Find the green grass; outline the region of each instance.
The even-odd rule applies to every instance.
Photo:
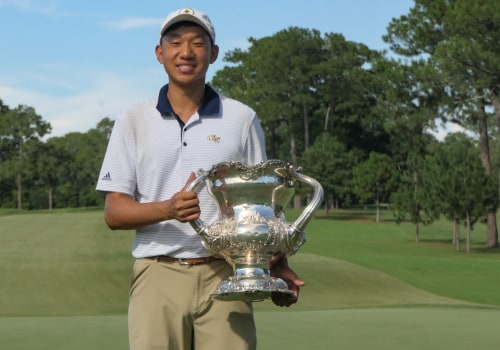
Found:
[[[2,349],[15,350],[90,350],[109,350],[128,349],[127,320],[126,315],[102,315],[98,316],[87,316],[11,317],[0,318],[0,345]]]
[[[451,243],[452,225],[444,220],[421,228],[419,244],[415,242],[415,226],[408,223],[397,225],[392,222],[377,223],[364,213],[340,212],[333,216],[316,218],[308,227],[308,241],[300,251],[333,257],[387,273],[418,288],[440,295],[479,303],[500,305],[500,249],[487,251],[483,248],[487,229],[482,225],[477,225],[472,234],[473,243],[471,253],[465,253],[465,244],[462,244],[462,249],[459,253]],[[349,214],[349,219],[345,220],[345,214]]]
[[[0,216],[0,263],[0,270],[3,282],[0,286],[0,316],[35,316],[118,314],[126,312],[127,289],[132,263],[132,259],[129,254],[133,232],[121,231],[111,232],[106,227],[103,221],[102,211],[85,212],[39,213],[29,213],[22,215]]]
[[[500,337],[497,330],[500,319],[500,312],[491,310],[426,308],[390,308],[372,309],[310,311],[284,313],[268,312],[255,314],[258,327],[260,350],[282,349],[295,350],[328,350],[332,349],[351,350],[361,350],[365,349],[376,350],[444,350],[448,349],[459,350],[479,349],[484,350],[496,350],[500,342]],[[486,327],[493,332],[483,332],[482,327]]]
[[[450,308],[370,308],[317,311],[276,312],[270,311],[256,312],[259,350],[272,350],[276,349],[299,350],[309,349],[320,350],[340,349],[345,350],[358,350],[362,349],[381,350],[397,349],[412,350],[441,350],[445,349],[462,350],[478,349],[485,350],[497,350],[500,339],[497,329],[500,319],[500,313],[494,310]],[[9,318],[0,318],[0,338],[2,349],[15,350],[35,350],[44,349],[67,350],[82,350],[127,349],[126,315],[112,316],[35,317]]]
[[[289,308],[278,308],[269,301],[255,304],[260,349],[362,349],[366,348],[390,350],[403,349],[496,349],[500,343],[498,328],[500,321],[500,250],[484,250],[485,227],[478,225],[473,233],[473,248],[471,253],[457,252],[451,244],[451,225],[444,220],[421,228],[421,242],[415,243],[414,226],[409,224],[395,225],[385,211],[381,224],[373,221],[373,211],[337,211],[328,216],[320,214],[307,227],[308,241],[289,262],[307,284],[301,291],[300,302]],[[102,209],[30,212],[0,212],[0,348],[9,350],[26,349],[127,349],[126,315],[129,279],[133,260],[129,254],[134,232],[108,230],[103,221]]]

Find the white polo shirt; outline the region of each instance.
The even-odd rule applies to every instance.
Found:
[[[160,90],[158,98],[131,107],[116,119],[101,169],[96,189],[102,192],[121,192],[132,196],[139,202],[143,203],[167,200],[184,187],[191,172],[196,172],[200,169],[209,170],[215,164],[225,161],[239,161],[247,165],[254,165],[266,159],[264,136],[256,113],[249,107],[235,100],[218,95],[212,88],[207,85],[204,99],[199,109],[185,125],[176,117],[167,98],[168,84]],[[183,258],[191,258],[211,255],[202,245],[201,240],[189,223],[181,223],[176,220],[168,220],[138,229],[132,249],[132,255],[137,258],[161,255]],[[218,218],[217,207],[205,188],[200,188],[199,193],[202,220],[210,224]]]

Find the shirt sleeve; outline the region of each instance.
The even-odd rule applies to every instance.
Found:
[[[254,165],[266,160],[267,160],[265,139],[263,131],[258,117],[255,115],[249,128],[247,140],[245,147],[245,152],[247,165]]]
[[[102,165],[97,183],[96,190],[103,193],[112,192],[118,192],[127,194],[133,196],[136,190],[136,180],[135,165],[136,161],[135,150],[135,143],[134,136],[123,115],[115,121]]]

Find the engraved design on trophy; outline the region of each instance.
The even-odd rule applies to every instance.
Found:
[[[278,160],[269,160],[253,166],[246,166],[238,162],[229,161],[216,164],[209,171],[199,170],[197,178],[189,184],[187,190],[197,190],[206,183],[220,210],[219,220],[209,225],[200,219],[191,222],[192,226],[201,237],[203,244],[212,254],[224,257],[233,267],[234,275],[220,284],[212,296],[221,300],[235,300],[258,301],[269,298],[272,293],[294,294],[282,279],[270,276],[269,264],[274,254],[294,255],[306,240],[304,229],[321,203],[324,191],[318,181],[300,173],[301,169],[296,169],[288,163]],[[312,187],[314,191],[312,199],[297,219],[292,224],[285,221],[284,210],[292,199],[299,182]]]

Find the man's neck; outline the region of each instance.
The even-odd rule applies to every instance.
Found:
[[[167,97],[169,101],[171,106],[174,111],[185,124],[190,118],[199,108],[202,102],[205,91],[205,83],[203,86],[199,85],[193,88],[185,89],[187,88],[179,88],[178,86],[169,84],[169,88],[167,93]]]

